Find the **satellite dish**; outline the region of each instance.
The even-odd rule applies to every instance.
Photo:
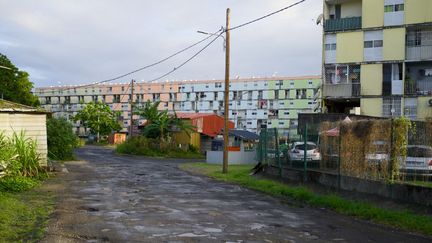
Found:
[[[323,18],[323,14],[321,14],[317,17],[316,24],[318,25],[322,23]]]

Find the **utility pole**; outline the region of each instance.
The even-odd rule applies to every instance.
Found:
[[[225,79],[224,102],[224,132],[223,136],[224,140],[223,153],[223,173],[228,173],[228,152],[229,134],[229,95],[230,61],[230,10],[231,9],[227,8],[226,13],[226,26],[225,31],[226,37],[225,42],[226,40],[225,57]]]
[[[132,137],[133,133],[133,110],[134,102],[133,104],[134,88],[134,84],[135,80],[132,79],[131,82],[131,92],[130,96],[131,94],[130,105],[130,119],[129,136]]]

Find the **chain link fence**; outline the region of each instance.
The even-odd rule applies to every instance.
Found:
[[[299,124],[298,134],[300,134],[300,139],[294,140],[279,140],[277,129],[262,129],[258,149],[259,162],[279,169],[281,176],[284,170],[302,171],[304,182],[308,179],[308,172],[316,172],[338,176],[352,177],[365,180],[380,181],[386,183],[404,183],[423,186],[432,187],[432,121],[418,121],[412,122],[405,118],[389,119],[366,119],[352,120],[347,117],[343,120],[333,121],[319,121]]]

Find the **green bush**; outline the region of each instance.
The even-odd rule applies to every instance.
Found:
[[[159,139],[155,139],[147,138],[143,136],[135,136],[126,140],[124,143],[117,145],[116,150],[117,153],[124,154],[142,155],[154,157],[162,157],[185,158],[204,158],[200,153],[198,153],[196,147],[194,151],[185,151],[178,148],[175,144],[171,143],[162,143]]]
[[[4,134],[0,133],[0,165],[5,174],[9,176],[38,176],[39,172],[43,171],[39,164],[40,156],[37,152],[37,145],[35,141],[25,136],[25,132],[22,131],[19,133],[14,132],[11,138],[4,137]]]
[[[73,132],[72,128],[72,124],[63,118],[52,118],[47,120],[47,130],[48,154],[49,158],[57,160],[69,160],[73,159],[73,149],[78,146],[79,143],[78,138]]]
[[[5,176],[7,177],[0,178],[0,191],[7,192],[20,192],[25,191],[31,189],[40,183],[37,179],[28,177],[18,176]]]

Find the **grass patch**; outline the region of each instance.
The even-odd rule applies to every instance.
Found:
[[[411,184],[417,186],[427,187],[432,188],[432,182],[428,181],[411,181],[409,182],[403,182],[406,184]]]
[[[0,192],[0,242],[36,242],[42,238],[45,232],[46,225],[49,215],[53,209],[53,196],[47,193],[41,193],[35,190],[25,192],[15,193]]]
[[[387,209],[375,206],[364,202],[360,202],[349,200],[333,194],[318,194],[302,186],[290,186],[276,181],[254,177],[249,175],[252,166],[248,165],[230,165],[228,174],[222,174],[220,165],[211,165],[204,163],[188,163],[180,165],[180,169],[209,176],[222,181],[231,182],[256,190],[275,196],[290,198],[314,207],[323,207],[331,209],[339,213],[378,223],[387,225],[410,231],[415,231],[427,235],[432,235],[432,217],[416,214],[410,211],[400,211]]]

